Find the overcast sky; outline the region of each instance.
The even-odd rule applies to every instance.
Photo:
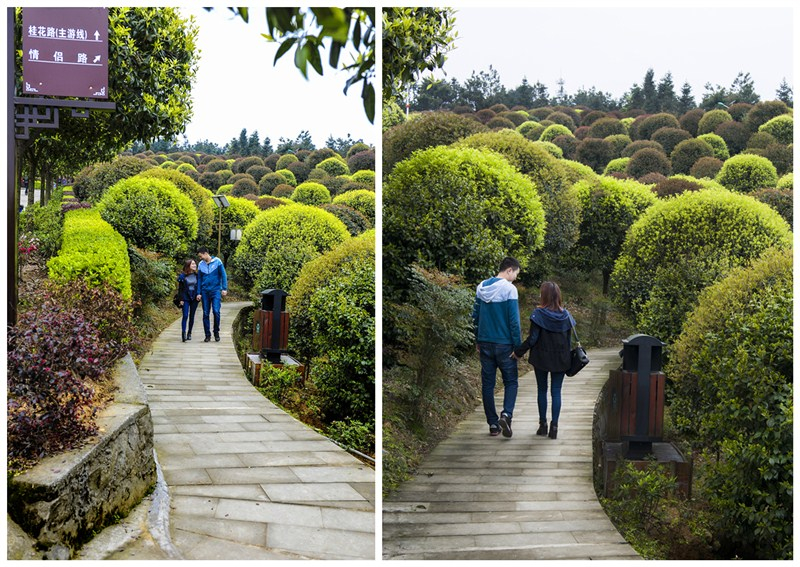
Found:
[[[290,50],[273,67],[273,60],[279,44],[267,42],[260,34],[267,32],[263,9],[250,9],[250,24],[245,23],[225,8],[217,8],[210,12],[198,8],[180,9],[184,15],[193,15],[199,31],[197,44],[201,53],[195,84],[192,90],[193,119],[184,132],[191,143],[207,139],[223,146],[246,128],[249,134],[258,130],[261,142],[268,136],[274,148],[280,138],[295,139],[302,130],[309,131],[316,146],[323,147],[328,137],[361,139],[372,145],[376,140],[376,128],[366,118],[360,96],[360,84],[354,85],[345,96],[342,91],[349,74],[333,71],[327,64],[327,55],[323,53],[324,76],[320,76],[309,66],[309,79],[305,79],[293,63],[294,49]],[[339,63],[349,62],[350,58],[343,53]]]
[[[744,3],[716,3],[716,7],[692,7],[685,3],[679,8],[595,7],[548,8],[526,7],[482,8],[465,6],[456,4],[456,49],[450,53],[440,78],[456,78],[462,84],[474,71],[486,71],[491,64],[498,72],[503,85],[510,89],[519,85],[525,76],[531,84],[539,80],[553,96],[558,90],[558,79],[563,78],[567,94],[573,94],[580,88],[595,88],[619,99],[635,82],[641,86],[647,69],[653,68],[656,83],[670,71],[677,95],[684,82],[688,82],[698,104],[708,83],[729,88],[740,71],[750,74],[761,100],[773,100],[783,77],[793,89],[793,12],[787,3],[763,2],[778,7],[740,8]],[[696,3],[704,6],[715,5],[708,2]]]

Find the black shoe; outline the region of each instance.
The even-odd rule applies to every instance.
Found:
[[[512,437],[513,433],[511,429],[511,418],[505,413],[501,413],[501,415],[498,423],[502,431],[503,436],[508,438]]]
[[[215,341],[218,342],[220,341],[220,335],[217,333],[215,333],[214,336]]]
[[[547,436],[548,432],[547,420],[540,420],[540,424],[539,428],[536,432],[536,435],[543,436]]]
[[[500,427],[496,424],[492,424],[489,428],[490,436],[497,436],[499,435],[501,431]]]
[[[211,337],[210,336],[206,336],[204,339],[204,342],[210,342]]]
[[[187,341],[191,341],[192,339],[191,333],[190,333],[186,335],[186,339]]]
[[[182,334],[182,342],[186,342],[186,335],[183,331]]]
[[[557,424],[551,423],[550,425],[549,438],[553,439],[557,439],[557,434],[558,428]]]

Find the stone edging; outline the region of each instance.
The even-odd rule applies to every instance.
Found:
[[[156,470],[153,447],[153,425],[145,391],[132,358],[129,353],[114,367],[114,378],[118,388],[113,403],[100,412],[97,422],[100,433],[80,448],[46,458],[31,469],[8,481],[8,512],[12,520],[34,538],[41,547],[63,546],[74,549],[121,516],[125,516],[152,488],[156,480]]]

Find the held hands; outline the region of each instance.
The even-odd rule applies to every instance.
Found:
[[[521,360],[521,357],[517,356],[513,351],[512,353],[509,357],[515,360]]]
[[[196,298],[197,301],[201,301],[202,297],[199,293]]]
[[[227,290],[222,290],[221,293],[222,296],[226,296],[227,294]]]

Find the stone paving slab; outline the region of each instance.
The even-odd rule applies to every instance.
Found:
[[[286,414],[255,390],[246,379],[233,347],[230,327],[237,311],[248,304],[223,302],[221,342],[203,343],[202,320],[196,320],[192,341],[180,342],[180,319],[162,333],[140,365],[139,372],[146,389],[154,423],[156,452],[170,493],[170,532],[172,543],[184,559],[247,559],[270,560],[293,559],[375,559],[375,471],[318,433]],[[141,559],[145,553],[117,553],[116,559]]]
[[[489,437],[482,406],[453,428],[453,432],[421,464],[414,478],[403,484],[385,500],[383,507],[383,559],[486,560],[523,559],[542,560],[639,559],[638,555],[614,527],[600,506],[593,488],[591,431],[594,403],[610,369],[619,365],[618,348],[588,352],[592,363],[575,377],[566,377],[562,392],[563,401],[557,440],[534,435],[538,425],[535,376],[526,362],[520,362],[521,376],[511,438]],[[502,407],[501,389],[495,402]]]

